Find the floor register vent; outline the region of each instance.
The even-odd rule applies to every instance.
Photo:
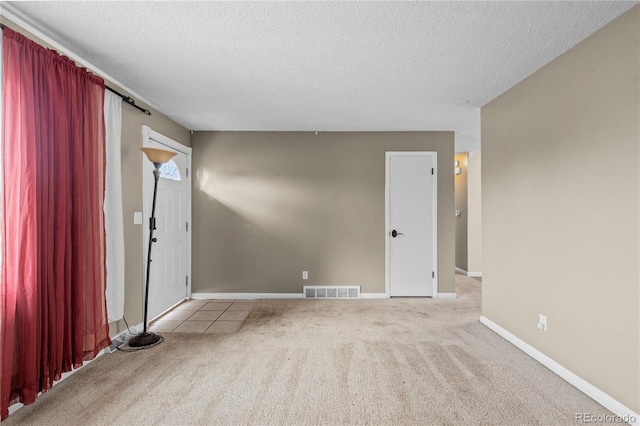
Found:
[[[360,299],[360,286],[303,286],[304,299]]]

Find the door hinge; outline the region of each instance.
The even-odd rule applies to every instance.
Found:
[[[436,272],[432,271],[432,278],[435,278],[435,273]]]
[[[434,175],[434,168],[432,168],[432,175]]]
[[[186,177],[190,176],[189,175],[189,170],[190,169],[186,168]]]
[[[186,230],[188,233],[189,229],[189,222],[186,222]]]
[[[185,286],[188,287],[189,278],[190,277],[186,276]]]

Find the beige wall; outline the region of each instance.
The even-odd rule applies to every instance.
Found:
[[[192,137],[194,179],[193,198],[193,292],[215,292],[302,293],[302,285],[360,285],[363,292],[385,293],[385,151],[438,151],[438,207],[440,292],[455,292],[453,276],[454,264],[453,180],[452,173],[454,134],[450,132],[388,132],[320,133],[316,136],[311,132],[196,132]],[[309,271],[309,280],[303,281],[300,274],[304,270]]]
[[[639,73],[640,47],[640,8],[637,6],[482,108],[483,305],[482,314],[636,412],[640,412],[639,369],[640,326],[639,215],[640,186],[639,181],[640,100]],[[536,326],[539,313],[548,316],[548,332],[539,331]]]
[[[481,153],[479,151],[468,153],[467,160],[467,270],[469,274],[474,276],[481,275],[482,271],[482,234],[481,230],[482,214],[481,191]]]
[[[135,325],[142,322],[142,298],[143,294],[142,259],[142,225],[133,225],[133,215],[135,211],[142,211],[142,153],[138,150],[142,145],[142,125],[148,125],[154,130],[183,144],[189,146],[190,142],[190,132],[134,97],[137,105],[151,110],[152,116],[146,116],[136,109],[123,103],[122,108],[122,165],[123,205],[125,236],[125,304],[124,315],[130,325]],[[53,47],[4,17],[0,17],[0,22],[40,44],[49,48]],[[125,329],[124,321],[110,324],[110,332],[112,336]],[[124,94],[128,94],[124,90],[107,80],[106,84]]]
[[[468,270],[467,226],[468,215],[467,204],[467,153],[455,154],[454,159],[459,162],[459,166],[461,170],[461,174],[457,175],[454,174],[455,200],[455,210],[459,210],[461,214],[455,218],[455,266],[465,271]],[[452,163],[451,170],[455,169]]]

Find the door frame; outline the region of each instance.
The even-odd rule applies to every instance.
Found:
[[[187,242],[186,265],[187,283],[185,296],[188,300],[191,296],[192,282],[191,274],[192,214],[192,148],[181,144],[153,130],[148,125],[142,125],[143,142],[141,146],[146,147],[150,146],[150,140],[152,140],[181,153],[186,154],[187,166],[186,180],[187,182],[187,197],[186,218],[189,225],[187,232]],[[148,219],[151,214],[151,206],[153,195],[153,166],[143,153],[142,158],[142,167],[143,205],[142,209],[143,215],[143,229],[142,236],[143,258],[142,277],[143,283],[146,276],[149,232]],[[143,284],[142,290],[144,299],[144,293],[145,289]]]
[[[386,298],[390,298],[390,226],[389,219],[390,201],[389,186],[390,178],[389,174],[391,157],[404,156],[402,157],[412,156],[416,157],[427,156],[431,157],[434,170],[432,184],[432,194],[433,240],[433,265],[435,276],[433,282],[432,298],[438,298],[438,292],[439,275],[438,266],[438,245],[437,188],[438,167],[437,166],[437,151],[387,151],[385,154],[385,286]]]

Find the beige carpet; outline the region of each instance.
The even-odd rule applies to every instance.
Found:
[[[155,348],[134,353],[117,353],[101,357],[10,417],[3,425],[32,424],[62,425],[113,424],[203,424],[222,425],[255,424],[326,425],[349,424],[504,424],[575,424],[575,413],[603,414],[608,411],[479,323],[480,283],[472,278],[457,276],[458,300],[407,299],[342,301],[260,300],[242,329],[234,334],[165,334],[166,341]]]

